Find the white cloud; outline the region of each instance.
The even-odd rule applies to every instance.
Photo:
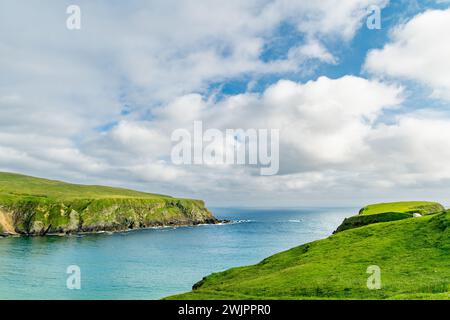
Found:
[[[445,160],[450,149],[444,132],[450,119],[412,114],[401,116],[393,123],[381,124],[382,116],[403,102],[401,87],[351,76],[334,79],[324,77],[305,83],[281,80],[261,93],[246,93],[227,97],[218,101],[204,89],[212,83],[247,75],[253,76],[300,72],[313,60],[323,63],[337,63],[338,59],[327,45],[328,41],[350,41],[360,27],[368,5],[377,4],[383,7],[387,2],[382,0],[268,1],[208,1],[200,3],[187,1],[131,2],[79,1],[82,12],[82,30],[74,32],[65,29],[65,4],[42,0],[36,7],[24,2],[2,1],[0,7],[0,168],[73,181],[122,185],[156,192],[210,199],[216,203],[244,201],[248,204],[259,204],[266,200],[307,201],[328,194],[335,199],[355,197],[358,192],[374,193],[396,187],[409,188],[426,185],[438,185],[450,178]],[[273,177],[258,177],[255,167],[207,166],[176,167],[169,162],[172,130],[183,127],[190,129],[194,120],[203,120],[206,128],[281,128],[281,174]],[[391,44],[369,55],[367,65],[372,72],[419,80],[431,86],[437,94],[448,87],[444,73],[449,74],[441,52],[448,53],[445,41],[436,45],[440,50],[426,50],[438,40],[428,33],[437,30],[427,21],[417,27],[411,22],[398,30]],[[292,24],[305,40],[286,49],[287,58],[271,57],[268,62],[260,57],[284,23]],[[387,58],[390,52],[404,55],[408,70],[404,70]],[[438,61],[442,64],[425,72],[420,67],[430,61]],[[445,23],[440,18],[431,24]]]
[[[335,57],[329,52],[325,49],[323,45],[316,41],[312,41],[303,45],[290,49],[288,53],[288,60],[292,60],[309,59],[317,59],[323,62],[334,64],[337,62]]]
[[[373,154],[383,154],[385,159],[380,165],[379,169],[386,173],[386,177],[391,179],[400,185],[420,185],[426,183],[433,183],[450,179],[450,167],[446,159],[450,156],[450,134],[447,132],[450,125],[450,119],[441,115],[428,115],[420,113],[413,113],[399,118],[395,124],[389,125],[382,125],[376,128],[371,134],[369,141]]]
[[[288,81],[281,81],[267,90],[264,95],[263,103],[268,110],[263,114],[268,117],[262,119],[260,124],[281,129],[281,139],[288,153],[280,159],[291,159],[297,165],[291,164],[285,170],[290,171],[300,167],[319,167],[332,163],[336,164],[351,161],[364,147],[364,139],[379,114],[386,108],[398,105],[401,101],[401,88],[393,86],[387,86],[377,82],[373,82],[360,78],[348,76],[335,80],[323,77],[305,84],[298,84]]]
[[[82,29],[78,31],[67,31],[65,22],[67,4],[41,0],[39,4],[16,1],[1,1],[0,7],[0,123],[3,129],[32,132],[58,132],[59,136],[85,135],[96,127],[121,120],[121,109],[125,103],[131,106],[130,111],[137,113],[135,117],[146,117],[153,107],[185,94],[204,91],[211,81],[216,82],[246,74],[266,74],[299,71],[305,61],[312,58],[327,62],[333,62],[333,56],[319,39],[327,36],[348,39],[353,35],[365,13],[363,9],[371,1],[349,0],[336,2],[332,0],[318,2],[249,0],[187,2],[170,0],[153,2],[130,1],[126,3],[102,1],[78,1],[82,11]],[[282,23],[291,23],[298,28],[299,36],[306,35],[311,42],[290,54],[290,58],[265,62],[260,58],[264,48],[272,44],[271,39]],[[386,1],[377,0],[381,5]]]
[[[368,55],[365,67],[370,72],[381,75],[398,78],[417,81],[429,87],[433,90],[433,96],[437,98],[441,98],[450,100],[450,58],[450,32],[450,9],[445,10],[430,10],[416,16],[405,24],[398,27],[392,32],[392,40],[381,49],[372,50]]]
[[[217,203],[228,201],[259,203],[265,199],[291,199],[294,203],[300,194],[309,198],[318,193],[332,192],[334,197],[343,197],[342,193],[353,194],[362,190],[388,190],[394,188],[413,188],[427,184],[438,185],[450,178],[450,168],[447,164],[450,137],[442,134],[450,124],[450,120],[434,115],[412,114],[400,117],[392,124],[377,123],[386,111],[402,103],[402,88],[356,77],[347,76],[339,79],[320,78],[303,84],[282,80],[268,88],[264,93],[232,96],[218,102],[193,95],[182,96],[158,110],[152,119],[147,121],[135,120],[121,121],[107,132],[89,136],[77,150],[71,139],[63,138],[33,141],[30,136],[14,134],[0,134],[0,144],[8,155],[2,157],[2,168],[56,171],[63,176],[72,177],[77,172],[91,175],[91,179],[115,183],[142,187],[151,191],[206,198]],[[190,129],[193,120],[203,120],[205,127],[222,128],[280,128],[281,176],[263,177],[256,174],[254,168],[234,166],[173,166],[168,159],[171,145],[170,138],[172,130],[182,127]],[[191,112],[183,120],[183,107]]]
[[[324,77],[304,84],[283,80],[270,87],[262,94],[244,94],[228,97],[218,102],[210,100],[206,101],[197,95],[188,95],[180,97],[157,111],[151,121],[120,123],[105,136],[101,136],[83,148],[84,152],[93,157],[101,158],[109,167],[116,166],[134,173],[141,169],[141,179],[150,182],[159,178],[163,181],[170,181],[179,188],[186,189],[194,188],[195,192],[212,194],[221,190],[234,187],[241,188],[252,185],[256,194],[265,190],[302,190],[308,186],[333,185],[336,178],[361,166],[361,157],[368,157],[371,151],[367,141],[375,130],[375,120],[387,109],[395,108],[402,100],[402,88],[356,77],[348,76],[334,80]],[[281,176],[267,179],[255,175],[255,168],[234,166],[173,166],[168,160],[171,144],[170,137],[173,130],[181,128],[192,130],[193,120],[202,120],[205,128],[216,128],[224,131],[228,129],[269,128],[280,129]],[[106,153],[99,153],[94,145],[106,145]],[[270,183],[260,185],[261,180]],[[185,115],[182,110],[190,110]],[[329,171],[335,174],[324,174]]]

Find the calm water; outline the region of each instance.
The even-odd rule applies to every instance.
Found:
[[[243,220],[234,224],[134,231],[125,233],[62,237],[22,238],[0,238],[0,299],[157,299],[168,295],[189,291],[192,285],[206,275],[232,267],[253,264],[274,253],[308,242],[326,237],[348,216],[355,212],[356,208],[322,209],[257,209],[215,209],[213,214],[222,219]],[[78,265],[81,269],[81,290],[69,290],[66,286],[66,270],[69,265]]]

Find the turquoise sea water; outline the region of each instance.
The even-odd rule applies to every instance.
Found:
[[[0,299],[158,299],[168,295],[189,291],[194,283],[210,273],[224,270],[228,268],[256,263],[268,256],[301,244],[329,236],[344,219],[356,212],[356,208],[264,209],[252,209],[222,208],[212,210],[218,218],[239,221],[231,224],[145,230],[122,233],[62,237],[58,236],[27,238],[0,238]],[[81,290],[69,290],[66,285],[67,269],[69,265],[78,265],[81,271]]]

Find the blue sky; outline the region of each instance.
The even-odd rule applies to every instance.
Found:
[[[374,201],[407,200],[411,197],[445,202],[450,186],[449,150],[450,62],[450,2],[445,0],[402,1],[374,0],[329,0],[317,1],[283,0],[177,1],[75,1],[81,11],[81,29],[69,30],[66,26],[67,8],[74,1],[42,1],[34,3],[6,0],[0,3],[0,169],[77,182],[123,186],[153,192],[205,199],[213,205],[295,206],[300,205],[358,205]],[[171,162],[172,133],[179,128],[191,129],[194,121],[203,121],[205,127],[221,130],[259,128],[280,130],[280,173],[262,178],[254,166],[178,166]],[[366,27],[367,10],[372,4],[381,8],[381,30],[371,30]]]
[[[353,39],[347,43],[330,39],[323,39],[327,47],[337,58],[338,62],[334,64],[325,64],[315,63],[313,71],[304,74],[300,72],[280,74],[254,78],[250,75],[243,76],[238,78],[211,84],[210,90],[218,90],[225,95],[232,95],[246,92],[250,81],[256,81],[252,88],[254,92],[261,92],[279,79],[288,79],[303,82],[322,76],[337,78],[347,75],[368,76],[363,67],[366,57],[369,50],[383,47],[388,41],[391,30],[400,24],[404,23],[419,13],[427,10],[448,8],[448,3],[431,0],[399,0],[397,1],[390,1],[388,5],[382,9],[381,19],[382,29],[368,29],[365,25],[365,21],[362,21],[362,27],[358,29]],[[261,56],[264,61],[270,61],[285,58],[289,49],[294,46],[304,43],[304,35],[298,31],[292,24],[284,23],[276,29]],[[418,104],[424,102],[420,96]],[[417,94],[418,88],[413,91]]]

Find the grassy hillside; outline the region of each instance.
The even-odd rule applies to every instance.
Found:
[[[0,173],[0,235],[22,234],[29,235],[44,235],[50,233],[67,233],[105,231],[116,231],[164,225],[186,225],[204,223],[213,223],[217,221],[205,207],[202,200],[179,199],[168,196],[146,193],[126,189],[98,186],[91,186],[79,185],[9,173]]]
[[[444,212],[445,208],[441,204],[433,202],[420,202],[416,201],[414,202],[399,202],[375,204],[364,207],[360,210],[358,215],[351,217],[345,219],[335,232],[340,232],[346,230],[371,224],[376,223],[394,221],[410,218],[412,218],[417,214],[422,216]]]
[[[25,196],[30,197],[40,197],[51,198],[55,200],[67,200],[89,198],[93,198],[97,199],[104,198],[127,198],[131,197],[136,198],[150,199],[161,198],[172,198],[168,196],[146,193],[126,189],[100,186],[95,186],[71,184],[63,182],[38,178],[17,174],[0,172],[0,200],[7,200],[13,198],[21,197]]]
[[[439,212],[441,212],[445,210],[441,204],[433,202],[417,201],[412,201],[408,202],[401,202],[385,203],[369,205],[361,209],[359,213],[361,215],[370,215],[384,213],[388,212],[403,213],[418,213],[422,215],[433,214]]]
[[[373,224],[340,232],[325,239],[306,244],[268,258],[256,265],[236,268],[210,275],[195,285],[193,291],[169,299],[450,299],[450,212],[442,212],[416,218]],[[370,275],[366,273],[368,266],[377,265],[381,270],[381,290],[371,290],[367,289],[367,280]],[[384,208],[389,211],[393,208]]]

